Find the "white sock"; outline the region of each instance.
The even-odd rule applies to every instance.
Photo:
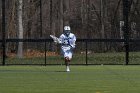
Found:
[[[70,71],[69,66],[66,66],[66,70],[69,71]]]

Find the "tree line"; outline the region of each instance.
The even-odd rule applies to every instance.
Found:
[[[70,25],[72,29],[72,32],[76,34],[77,38],[87,38],[92,39],[96,38],[109,39],[115,39],[113,38],[123,39],[124,37],[123,26],[123,0],[5,0],[6,2],[6,38],[19,38],[30,39],[49,38],[49,35],[52,34],[59,36],[63,31],[63,26],[66,25]],[[140,34],[140,17],[139,19],[140,13],[140,1],[138,0],[129,0],[129,24],[130,38],[139,38]],[[40,48],[41,44],[24,43],[24,45],[21,41],[21,43],[8,43],[7,46],[7,51],[12,49],[16,49],[17,52],[22,55],[22,49],[35,48]],[[102,51],[112,50],[112,47],[116,47],[115,50],[121,50],[115,45],[123,47],[122,46],[122,44],[114,43],[93,43],[95,44],[90,43],[89,48],[97,51],[104,50]],[[78,45],[81,49],[85,48],[83,43],[78,44]],[[2,36],[2,31],[0,28],[0,39]],[[51,44],[48,44],[48,47],[55,47]],[[0,0],[0,7],[2,6],[1,4],[2,0]],[[0,17],[0,24],[2,23],[1,20],[2,20]],[[0,9],[0,13],[2,13],[2,9]]]

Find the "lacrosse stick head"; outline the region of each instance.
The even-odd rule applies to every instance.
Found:
[[[61,39],[60,41],[59,38],[55,37],[57,36],[51,35],[50,36],[53,40],[55,43],[61,43]]]

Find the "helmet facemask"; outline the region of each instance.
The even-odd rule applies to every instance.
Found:
[[[64,30],[64,34],[67,36],[69,36],[70,32],[70,30]]]
[[[64,34],[67,36],[69,36],[70,32],[70,26],[65,26],[64,29]]]

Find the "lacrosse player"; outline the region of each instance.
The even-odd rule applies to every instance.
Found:
[[[66,71],[69,72],[70,71],[69,64],[72,58],[73,50],[75,48],[76,36],[72,33],[71,32],[70,26],[64,26],[64,29],[63,34],[60,35],[59,39],[61,42],[61,53],[63,54],[65,62],[66,67]]]
[[[49,36],[55,41],[53,42],[57,43],[61,45],[61,53],[63,54],[65,62],[66,67],[66,71],[69,72],[70,71],[69,64],[72,58],[73,50],[75,48],[76,36],[72,33],[71,32],[70,26],[64,26],[64,28],[63,35],[62,33],[58,39],[56,36],[52,35]]]

